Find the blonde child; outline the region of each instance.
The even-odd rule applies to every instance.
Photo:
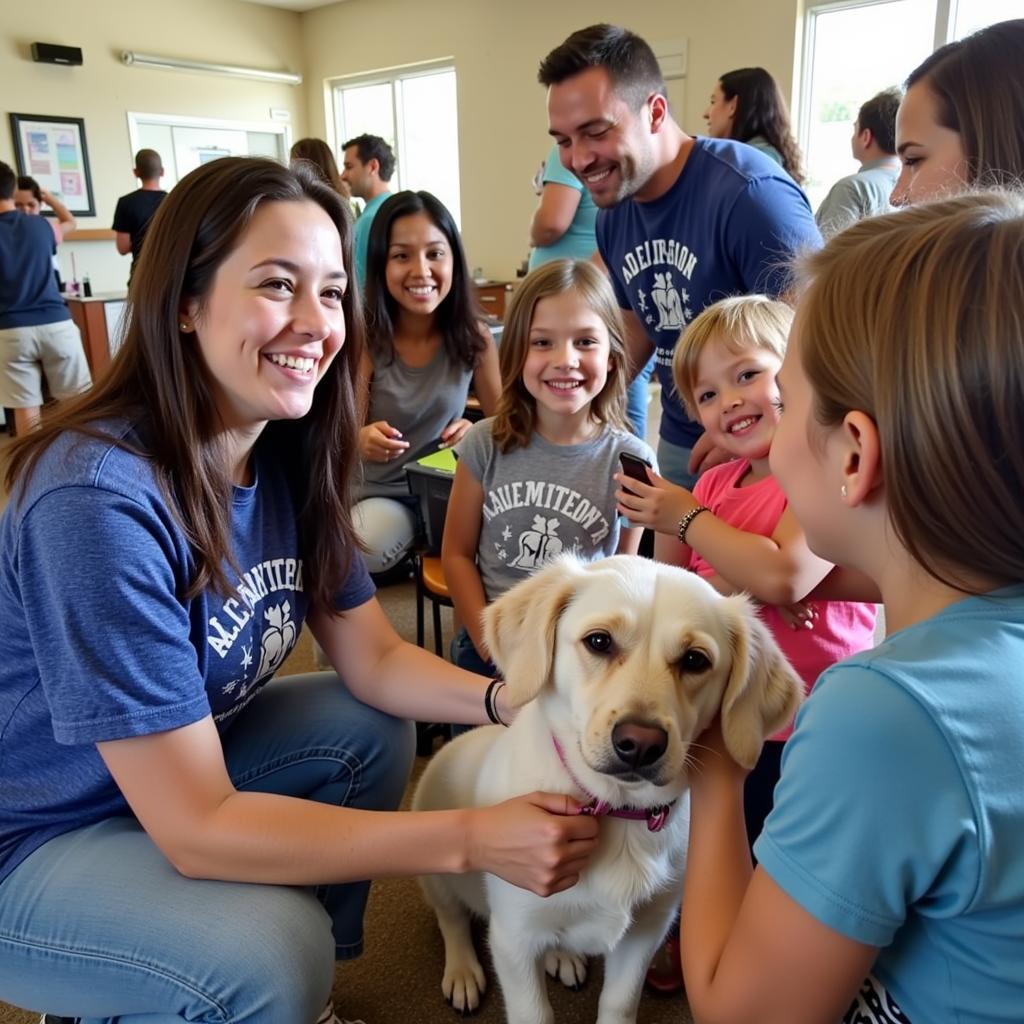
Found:
[[[511,302],[499,351],[504,391],[495,417],[475,423],[456,448],[459,460],[447,514],[442,550],[443,566],[457,615],[465,625],[453,644],[453,660],[460,666],[486,674],[494,673],[481,634],[481,614],[486,604],[559,554],[572,552],[585,559],[638,550],[641,530],[619,526],[612,475],[622,451],[654,463],[652,450],[629,432],[625,416],[626,357],[621,316],[607,277],[586,261],[559,260],[541,266],[527,276]]]
[[[794,333],[779,379],[785,408],[772,448],[771,465],[816,553],[866,574],[882,591],[888,635],[878,646],[827,671],[800,712],[786,754],[775,805],[756,848],[759,865],[753,872],[742,832],[742,770],[726,755],[717,727],[705,734],[701,769],[692,775],[690,845],[683,906],[682,959],[691,1008],[697,1022],[912,1021],[1017,1022],[1024,1002],[1020,939],[1024,932],[1024,791],[1019,782],[1024,733],[1024,535],[1021,512],[1024,477],[1024,196],[988,192],[923,206],[853,225],[807,261]]]
[[[769,467],[768,456],[779,415],[776,375],[781,365],[793,314],[787,304],[760,295],[729,298],[706,308],[687,329],[673,353],[673,378],[688,415],[699,420],[712,441],[735,458],[704,473],[691,493],[653,474],[650,487],[618,477],[625,489],[619,492],[620,506],[632,521],[679,538],[678,561],[726,592],[745,590],[762,603],[762,616],[809,691],[822,671],[842,658],[871,646],[876,618],[874,605],[834,601],[816,601],[791,613],[788,608],[802,601],[834,567],[812,552]],[[745,805],[749,840],[753,843],[772,804],[772,794],[779,775],[783,744],[792,730],[788,728],[767,741],[760,761],[748,778]]]

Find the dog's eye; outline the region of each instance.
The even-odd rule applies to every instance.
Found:
[[[592,653],[605,655],[611,651],[613,644],[612,637],[608,632],[602,631],[596,631],[583,637],[583,642]]]
[[[707,655],[702,651],[698,649],[690,649],[683,654],[678,663],[682,671],[689,673],[700,673],[705,671],[711,667],[711,662]]]

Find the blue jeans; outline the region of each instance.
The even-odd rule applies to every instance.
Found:
[[[494,677],[498,671],[492,662],[483,658],[477,651],[464,626],[452,638],[450,646],[450,656],[452,663],[463,669],[487,677]],[[452,737],[456,736],[471,730],[474,726],[461,723],[454,723],[450,725]]]
[[[650,394],[649,389],[649,383],[655,366],[655,358],[653,354],[645,366],[638,373],[634,379],[627,387],[627,417],[636,435],[644,441],[646,438],[646,432]]]
[[[105,820],[52,839],[34,852],[0,884],[0,997],[17,1005],[94,1022],[116,1019],[122,1024],[180,1024],[183,1020],[224,1024],[304,1024],[315,1020],[332,991],[335,960],[359,955],[362,947],[362,920],[369,882],[311,888],[189,879],[175,870],[132,816]],[[315,673],[270,682],[222,738],[227,766],[237,789],[282,794],[349,807],[389,810],[398,807],[412,766],[414,727],[357,701],[333,673]]]
[[[661,438],[658,445],[657,453],[660,475],[671,482],[692,491],[697,479],[697,475],[690,473],[688,466],[692,448],[680,446]]]

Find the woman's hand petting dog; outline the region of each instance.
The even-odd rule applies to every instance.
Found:
[[[469,856],[471,869],[490,872],[513,884],[543,897],[563,891],[575,885],[596,847],[599,824],[596,818],[581,814],[581,804],[570,796],[535,792],[490,806],[473,810],[469,832]]]

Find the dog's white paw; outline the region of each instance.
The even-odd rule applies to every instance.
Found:
[[[483,969],[475,955],[446,962],[442,983],[443,994],[454,1010],[463,1014],[474,1012],[479,1006],[481,997],[486,988],[486,978]]]
[[[563,985],[571,989],[577,990],[582,987],[586,980],[587,974],[587,966],[585,958],[557,949],[552,949],[545,954],[545,969],[548,975],[559,980]]]

